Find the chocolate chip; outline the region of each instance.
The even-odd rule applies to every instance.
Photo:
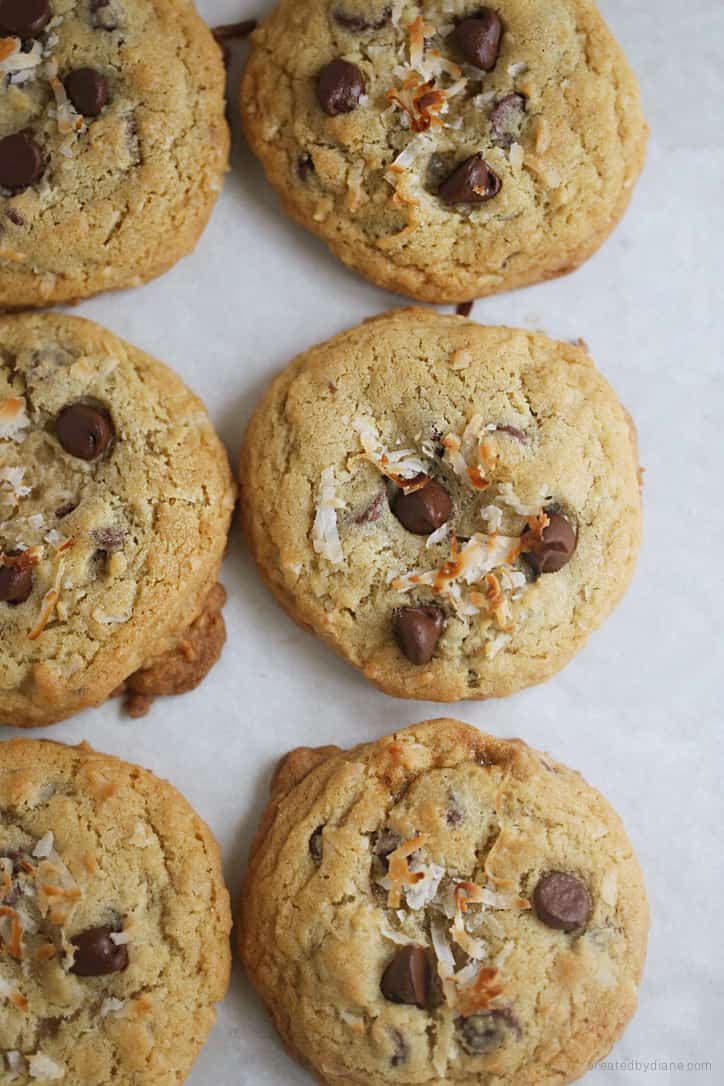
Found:
[[[528,443],[528,436],[525,432],[514,426],[506,424],[495,424],[495,432],[503,433],[513,438],[521,443]]]
[[[399,1030],[392,1030],[392,1039],[394,1047],[390,1062],[392,1067],[397,1067],[406,1062],[409,1057],[409,1047],[405,1039]]]
[[[518,138],[527,107],[527,99],[522,93],[513,92],[498,100],[493,106],[490,117],[492,139],[495,145],[508,149]]]
[[[58,520],[63,519],[71,513],[77,508],[77,503],[72,502],[65,503],[55,510],[55,515]]]
[[[5,211],[6,218],[17,227],[22,227],[25,225],[25,221],[21,214],[13,208],[7,208]]]
[[[393,511],[396,517],[408,531],[420,535],[429,535],[443,525],[450,518],[452,507],[450,498],[444,487],[435,480],[431,480],[422,487],[407,494],[400,490],[393,503]]]
[[[491,71],[495,66],[498,59],[503,28],[499,15],[490,8],[484,7],[472,17],[462,19],[457,25],[453,33],[454,42],[469,63],[485,71]]]
[[[103,74],[93,68],[86,67],[73,70],[66,78],[64,83],[66,91],[76,111],[86,117],[97,117],[101,112],[108,101],[109,93],[107,80]]]
[[[528,562],[538,574],[554,573],[559,571],[569,562],[575,551],[577,543],[576,533],[569,521],[562,515],[552,511],[545,510],[550,522],[542,531],[540,538],[533,537],[531,533],[525,533],[525,539],[531,541],[525,543],[523,552]]]
[[[320,864],[323,858],[323,833],[324,827],[320,826],[314,831],[309,840],[309,851],[311,856],[315,863]]]
[[[31,594],[33,586],[33,580],[32,565],[14,561],[13,558],[22,557],[18,552],[12,552],[7,555],[3,556],[6,560],[0,567],[0,603],[6,603],[15,606],[25,602]]]
[[[56,434],[61,445],[66,452],[79,459],[90,461],[97,459],[108,447],[114,437],[114,428],[109,412],[99,404],[95,405],[83,401],[65,406],[59,414],[56,421]]]
[[[393,617],[393,632],[401,650],[408,660],[415,665],[423,665],[429,662],[433,656],[444,627],[444,613],[441,608],[433,605],[422,607],[408,607],[397,609]]]
[[[470,316],[474,305],[474,301],[460,302],[456,307],[456,314],[466,318]]]
[[[336,22],[341,26],[353,32],[362,32],[366,30],[376,30],[380,29],[390,21],[392,12],[390,7],[385,7],[377,17],[369,18],[360,14],[347,12],[341,9],[335,9],[333,16]]]
[[[358,106],[360,98],[365,93],[365,80],[363,74],[356,65],[338,58],[328,64],[320,71],[317,82],[317,95],[320,106],[330,116],[351,112]]]
[[[240,40],[249,36],[255,29],[257,25],[257,20],[253,19],[248,19],[229,24],[220,25],[212,29],[212,34],[219,44],[229,40]]]
[[[559,871],[553,871],[541,877],[534,890],[533,903],[538,918],[549,927],[567,932],[571,932],[586,925],[592,910],[592,903],[588,889],[581,879],[574,875]]]
[[[451,826],[456,826],[461,824],[464,820],[464,810],[458,798],[454,793],[450,793],[447,806],[446,819],[447,824]]]
[[[111,937],[113,929],[109,927],[97,927],[85,931],[74,937],[71,942],[77,948],[70,972],[81,977],[91,977],[111,974],[124,971],[129,963],[126,945],[116,945]]]
[[[315,174],[315,168],[312,156],[307,152],[306,152],[299,155],[297,159],[297,171],[299,178],[303,181],[307,181],[310,175]]]
[[[6,34],[25,39],[34,37],[42,32],[49,22],[51,17],[51,9],[49,0],[0,0],[0,31]]]
[[[510,1010],[506,1008],[485,1011],[466,1018],[458,1018],[456,1025],[462,1046],[471,1055],[482,1055],[495,1050],[504,1044],[511,1032],[520,1037],[520,1026]]]
[[[429,1003],[431,975],[430,964],[425,950],[419,947],[407,946],[400,948],[386,968],[381,981],[381,990],[384,997],[390,1002],[416,1006],[420,1009],[426,1009]]]
[[[449,204],[462,203],[481,203],[491,199],[500,192],[503,183],[484,159],[481,153],[477,153],[458,165],[441,185],[438,194],[443,201]]]
[[[37,182],[42,175],[44,167],[43,152],[31,133],[23,131],[8,136],[0,140],[0,186],[15,192],[23,190]]]
[[[122,549],[127,533],[125,528],[118,526],[109,526],[93,529],[91,532],[91,538],[96,547],[107,554]]]
[[[355,518],[355,524],[361,525],[375,522],[380,519],[385,501],[385,495],[381,490],[372,500]]]

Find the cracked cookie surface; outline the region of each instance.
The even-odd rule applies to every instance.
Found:
[[[50,0],[29,5],[40,10],[38,19],[17,15],[22,6],[7,0],[0,8],[0,308],[26,308],[72,301],[106,290],[135,286],[163,273],[194,247],[215,202],[227,164],[229,137],[224,112],[225,79],[220,50],[189,0]]]
[[[346,751],[330,748],[294,751],[281,763],[252,853],[242,901],[238,943],[245,966],[291,1053],[309,1064],[326,1086],[383,1086],[390,1084],[533,1086],[572,1082],[608,1051],[634,1012],[647,941],[648,909],[641,872],[619,819],[607,802],[576,773],[518,741],[499,740],[451,719],[413,726],[381,741]]]
[[[634,74],[591,0],[501,0],[490,8],[462,0],[417,3],[407,0],[312,0],[304,5],[284,0],[252,36],[252,50],[241,88],[241,110],[249,141],[292,217],[324,239],[338,257],[380,286],[425,301],[456,303],[571,272],[600,246],[623,214],[644,160],[647,133]]]
[[[171,370],[96,325],[79,319],[47,314],[0,318],[0,723],[33,726],[54,722],[84,707],[101,703],[126,679],[140,694],[169,693],[187,689],[200,680],[220,653],[223,642],[222,589],[216,585],[235,497],[227,456],[201,403]]]
[[[403,309],[368,322],[298,357],[272,384],[250,423],[241,457],[242,511],[247,536],[262,576],[292,617],[318,634],[388,694],[445,701],[506,695],[552,676],[578,651],[625,591],[636,561],[640,532],[638,459],[632,422],[583,349],[520,330],[482,327],[463,318]]]
[[[55,743],[17,740],[0,744],[0,1081],[17,1086],[60,1082],[73,1086],[176,1086],[185,1078],[215,1019],[214,1005],[224,997],[228,985],[230,913],[217,844],[206,825],[172,786],[142,769],[82,747],[70,748]]]

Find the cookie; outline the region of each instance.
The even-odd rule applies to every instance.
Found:
[[[292,617],[318,634],[385,692],[399,696],[445,701],[506,695],[552,676],[578,651],[625,591],[633,570],[640,537],[638,462],[632,422],[582,348],[516,329],[483,327],[459,317],[412,309],[394,312],[360,326],[298,357],[273,384],[253,416],[245,441],[241,467],[245,530],[262,576]]]
[[[455,303],[552,278],[574,270],[597,250],[623,215],[644,160],[647,135],[636,80],[592,0],[501,0],[490,8],[459,0],[419,4],[409,0],[284,0],[256,33],[240,94],[246,135],[290,215],[320,236],[343,261],[379,286],[425,301]]]
[[[577,774],[516,740],[499,740],[451,719],[418,724],[386,739],[347,751],[301,749],[286,757],[273,783],[271,801],[252,852],[243,897],[239,941],[243,962],[290,1052],[310,1066],[326,1086],[383,1086],[398,1083],[438,1086],[552,1086],[572,1082],[608,1051],[634,1012],[646,947],[649,915],[642,875],[620,821],[606,801]]]
[[[0,0],[0,309],[27,308],[74,301],[106,290],[136,286],[163,273],[194,248],[217,198],[228,159],[229,135],[224,113],[225,78],[220,49],[188,0]]]
[[[225,636],[220,610],[226,596],[217,582],[235,496],[227,456],[200,402],[168,368],[96,325],[74,318],[48,314],[0,317],[0,723],[24,726],[50,724],[126,688],[134,716],[146,709],[152,695],[181,693],[198,684],[219,656]]]
[[[0,945],[0,1082],[18,1084],[62,1082],[70,1086],[166,1086],[183,1082],[214,1021],[215,1007],[227,990],[230,966],[230,913],[217,844],[206,825],[172,786],[140,768],[92,751],[87,745],[72,749],[55,743],[20,740],[0,743]]]

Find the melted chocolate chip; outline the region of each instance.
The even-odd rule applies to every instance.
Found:
[[[520,1026],[511,1011],[506,1008],[485,1011],[466,1018],[458,1018],[456,1025],[462,1046],[470,1055],[482,1055],[493,1051],[503,1045],[512,1032],[520,1037]]]
[[[376,522],[381,517],[385,500],[385,495],[381,490],[372,500],[355,518],[355,524],[361,525]]]
[[[77,508],[77,504],[73,502],[68,502],[56,509],[55,514],[56,518],[59,520],[63,519],[71,513]]]
[[[12,606],[16,606],[25,602],[32,593],[33,583],[33,577],[32,566],[28,563],[13,561],[13,559],[22,557],[19,552],[12,552],[4,556],[7,561],[0,565],[0,603],[6,603]]]
[[[568,932],[584,927],[589,919],[592,909],[591,897],[585,883],[576,876],[569,873],[555,871],[542,876],[536,886],[533,896],[533,903],[537,917],[549,927]]]
[[[128,953],[125,945],[116,946],[111,937],[113,929],[109,927],[97,927],[85,931],[74,937],[71,941],[76,948],[74,960],[70,972],[81,977],[91,977],[111,974],[124,971],[129,964]]]
[[[91,538],[97,548],[107,554],[122,549],[127,533],[125,528],[117,526],[109,526],[91,530]]]
[[[56,421],[56,434],[61,445],[66,452],[79,459],[90,461],[97,459],[110,445],[115,433],[109,412],[99,404],[95,405],[81,401],[64,407],[59,414]]]
[[[310,176],[315,173],[315,168],[312,156],[307,152],[299,154],[297,161],[297,171],[299,178],[303,181],[307,181]]]
[[[322,109],[330,116],[351,112],[358,106],[360,98],[365,92],[365,80],[363,74],[357,66],[347,61],[338,58],[329,63],[320,71],[317,81],[317,98]]]
[[[99,115],[108,101],[109,94],[107,80],[102,73],[92,68],[86,67],[73,70],[66,78],[64,84],[67,94],[77,112],[84,116],[93,118]]]
[[[495,432],[503,433],[522,443],[528,443],[528,436],[525,432],[514,426],[506,424],[497,424],[495,427]]]
[[[430,480],[421,488],[406,494],[401,490],[394,500],[392,508],[396,517],[408,531],[420,535],[429,535],[443,525],[451,517],[452,505],[449,495],[443,486],[435,480]]]
[[[446,821],[448,825],[453,826],[459,825],[464,821],[465,813],[458,797],[452,792],[448,798],[448,802],[446,816]]]
[[[21,214],[13,208],[7,208],[5,211],[6,218],[17,227],[22,227],[25,225],[25,221]]]
[[[442,609],[433,605],[422,607],[409,607],[397,609],[393,617],[393,631],[398,644],[405,657],[412,663],[419,666],[428,663],[433,656],[444,628],[445,615]]]
[[[348,12],[342,9],[334,9],[333,16],[336,22],[341,26],[353,32],[362,32],[368,30],[379,30],[390,21],[392,12],[390,7],[385,7],[378,16],[370,18],[356,13]]]
[[[309,840],[309,851],[312,858],[315,863],[320,864],[323,858],[323,833],[324,827],[320,826],[314,831]]]
[[[398,1067],[407,1061],[409,1054],[409,1047],[405,1039],[399,1030],[392,1030],[392,1039],[394,1047],[390,1062],[392,1067]]]
[[[502,182],[485,160],[480,152],[459,164],[440,186],[438,194],[443,201],[449,204],[464,203],[481,203],[490,200],[501,191]]]
[[[23,39],[32,38],[41,33],[50,21],[51,15],[51,8],[48,0],[0,0],[0,32]]]
[[[518,139],[527,107],[527,99],[522,93],[513,92],[498,100],[492,108],[490,119],[492,140],[498,146],[508,149]]]
[[[381,990],[384,997],[389,1001],[396,1003],[416,1006],[420,1009],[426,1009],[429,1002],[431,978],[430,964],[425,950],[419,947],[406,946],[400,948],[386,968],[381,981]]]
[[[43,153],[39,145],[30,133],[23,131],[8,136],[0,141],[0,186],[15,192],[23,190],[36,183],[42,177],[44,166]]]
[[[490,8],[484,7],[472,17],[462,19],[457,25],[453,33],[454,41],[468,63],[486,71],[491,71],[495,66],[499,56],[503,27],[499,15]]]
[[[561,570],[571,559],[575,551],[577,543],[576,533],[569,521],[562,515],[546,509],[549,522],[542,532],[539,540],[526,533],[526,539],[530,539],[530,543],[525,543],[524,556],[537,574],[555,573]]]

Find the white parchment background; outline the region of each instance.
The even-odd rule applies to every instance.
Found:
[[[206,683],[192,695],[159,702],[146,720],[123,720],[115,702],[39,734],[73,742],[86,738],[97,748],[138,762],[173,781],[209,822],[223,847],[228,884],[236,897],[250,839],[276,758],[298,743],[349,745],[446,711],[502,736],[520,736],[577,768],[612,801],[623,817],[646,871],[654,921],[640,1010],[611,1059],[683,1063],[683,1070],[596,1069],[585,1079],[589,1086],[724,1084],[724,804],[724,660],[721,626],[724,610],[724,361],[722,345],[724,298],[724,2],[717,0],[601,0],[602,9],[640,76],[653,136],[646,170],[623,225],[595,258],[573,277],[477,303],[473,316],[480,322],[519,325],[566,339],[581,337],[638,422],[645,475],[645,541],[635,582],[620,608],[577,659],[553,681],[502,702],[444,707],[386,698],[284,616],[261,586],[236,533],[224,569],[229,640],[223,659]],[[210,226],[194,254],[161,280],[139,290],[86,303],[75,311],[98,321],[170,364],[202,395],[236,462],[243,427],[268,379],[298,351],[399,302],[348,273],[317,241],[286,220],[241,139],[236,121],[238,72],[246,46],[237,46],[230,78],[235,137],[233,168]],[[238,969],[216,1027],[189,1082],[194,1086],[305,1086],[312,1079],[287,1058]],[[213,24],[259,15],[270,0],[204,0],[201,13]],[[711,1068],[697,1071],[688,1062],[710,1062]]]

